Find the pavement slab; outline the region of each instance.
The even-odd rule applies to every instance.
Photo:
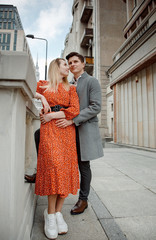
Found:
[[[100,206],[101,212],[94,202],[91,197],[89,199],[96,214],[107,236],[111,240],[156,240],[156,167],[156,151],[146,151],[128,148],[104,148],[104,157],[95,161],[91,161],[92,173],[92,180],[91,187],[92,185],[91,196],[94,192],[95,198],[99,200],[98,206]]]
[[[69,213],[71,209],[76,202],[77,201],[77,197],[70,195],[65,201],[62,211],[64,218],[68,225],[69,229],[68,233],[64,235],[60,235],[56,238],[59,240],[79,240],[77,239],[86,240],[96,239],[99,240],[108,240],[108,239],[90,204],[83,214],[73,216]],[[44,222],[43,213],[45,208],[47,208],[47,197],[39,197],[38,200],[36,211],[33,228],[31,240],[45,240],[47,239],[44,233]]]
[[[69,196],[65,201],[62,212],[69,227],[69,232],[65,235],[61,235],[56,239],[69,240],[148,240],[156,240],[156,151],[150,151],[132,148],[111,148],[109,145],[109,148],[104,148],[104,157],[91,162],[92,174],[91,190],[89,197],[89,205],[83,214],[75,216],[70,215],[70,210],[77,201],[78,196],[69,195]],[[43,240],[47,239],[44,233],[43,228],[44,224],[43,215],[44,210],[47,206],[47,197],[38,197],[36,212],[31,240]]]
[[[156,238],[156,216],[147,216],[143,217],[139,217],[127,218],[123,218],[115,219],[115,220],[118,225],[123,231],[126,235],[128,239],[133,240],[155,240]]]

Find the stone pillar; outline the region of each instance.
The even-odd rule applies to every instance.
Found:
[[[29,156],[29,165],[32,160],[31,156],[35,150],[33,146],[31,148],[26,146],[26,139],[31,139],[31,144],[34,142],[32,141],[33,135],[33,123],[38,117],[38,112],[32,102],[32,99],[36,90],[36,85],[35,70],[32,62],[30,56],[25,53],[17,52],[0,52],[0,107],[1,111],[0,118],[1,125],[0,126],[0,172],[0,182],[1,186],[0,197],[0,230],[1,240],[11,239],[14,240],[29,240],[33,222],[34,212],[36,200],[34,193],[34,188],[31,184],[25,183],[24,179],[25,169],[25,156]],[[32,119],[29,123],[29,132],[28,129],[26,119]]]

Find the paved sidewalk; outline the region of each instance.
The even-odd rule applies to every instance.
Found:
[[[69,226],[69,231],[66,235],[58,236],[57,239],[68,240],[148,240],[156,240],[156,152],[145,151],[128,148],[104,148],[105,157],[91,162],[92,172],[93,175],[91,187],[92,186],[89,198],[89,206],[83,214],[76,216],[70,216],[70,210],[77,200],[77,196],[70,195],[65,201],[63,209],[63,215]],[[43,232],[43,212],[47,205],[47,199],[41,196],[38,200],[32,235],[32,240],[43,240],[47,239]]]

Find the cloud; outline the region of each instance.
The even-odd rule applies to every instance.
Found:
[[[3,1],[3,4],[10,4],[16,6],[18,10],[21,19],[25,34],[33,34],[34,36],[44,38],[48,40],[48,63],[53,59],[60,56],[62,50],[64,46],[64,42],[66,35],[69,31],[72,21],[72,16],[71,12],[73,0],[0,0]],[[40,79],[44,79],[45,59],[45,42],[31,39],[27,39],[34,62],[36,65],[37,54],[38,56],[38,60],[40,75]]]
[[[64,27],[70,23],[71,23],[72,19],[72,15],[68,13],[71,11],[71,0],[65,1],[59,0],[55,1],[55,3],[54,5],[54,1],[51,0],[51,7],[46,9],[41,10],[38,17],[32,25],[28,28],[26,30],[35,34],[33,35],[41,36],[45,36],[45,38],[49,38],[53,39],[57,36],[58,36],[64,31]]]

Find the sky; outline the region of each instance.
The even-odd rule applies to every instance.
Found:
[[[43,38],[47,39],[48,43],[48,66],[50,61],[59,56],[60,58],[61,52],[64,48],[64,43],[66,36],[69,32],[71,27],[72,21],[72,8],[73,0],[0,0],[0,4],[11,4],[17,7],[24,30],[25,35],[32,34],[36,37]],[[37,57],[38,55],[38,62],[40,75],[40,79],[45,79],[45,70],[46,48],[46,41],[42,40],[32,39],[27,38],[28,44],[35,64],[36,66]]]

